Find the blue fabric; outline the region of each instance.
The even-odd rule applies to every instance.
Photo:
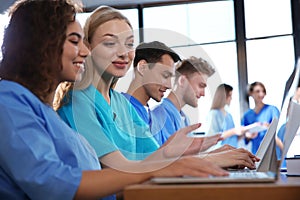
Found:
[[[225,115],[221,110],[217,109],[213,109],[211,110],[210,110],[207,117],[208,125],[209,129],[208,127],[207,135],[213,135],[222,132],[226,131],[235,127],[234,122],[232,116],[227,110]],[[228,144],[234,147],[238,147],[238,137],[237,135],[233,135],[229,137],[218,143],[217,147],[222,145],[224,144]]]
[[[165,143],[171,135],[172,135],[177,131],[182,128],[187,126],[191,124],[190,123],[189,119],[186,115],[182,110],[179,111],[175,106],[168,98],[164,98],[160,104],[158,105],[151,111],[152,121],[151,131],[155,138],[158,142],[161,145]]]
[[[286,123],[284,123],[280,128],[278,131],[277,135],[280,140],[283,141],[284,141],[284,136],[286,128]],[[277,146],[276,145],[276,149],[277,159],[280,160],[281,160],[282,153],[279,147]],[[281,165],[282,168],[286,168],[286,160],[284,159]]]
[[[141,104],[141,102],[134,97],[127,93],[122,93],[126,98],[133,106],[136,110],[139,115],[144,121],[150,125],[152,125],[148,123],[150,122],[149,114],[145,108],[143,104]]]
[[[261,109],[259,113],[258,112],[257,115],[253,109],[249,109],[243,116],[241,124],[245,126],[249,125],[255,122],[269,123],[269,125],[274,117],[280,118],[279,117],[280,114],[279,109],[272,105],[265,104],[263,108]],[[262,131],[260,132],[259,132],[257,137],[251,140],[252,144],[252,153],[254,154],[256,153],[261,142],[266,132],[267,131]]]
[[[80,182],[82,175],[82,170],[101,170],[98,159],[93,149],[82,136],[72,130],[63,122],[52,108],[44,104],[34,95],[29,90],[18,84],[10,81],[2,80],[0,83],[0,128],[1,132],[0,149],[0,199],[73,199]]]
[[[70,99],[58,112],[61,117],[73,128],[85,137],[95,149],[98,157],[102,157],[102,156],[117,150],[120,150],[123,155],[128,159],[133,160],[142,160],[158,149],[158,145],[151,133],[148,125],[139,116],[134,108],[123,95],[113,90],[110,90],[110,97],[111,101],[109,105],[100,92],[94,87],[94,86],[90,86],[84,90],[74,90],[69,95]]]

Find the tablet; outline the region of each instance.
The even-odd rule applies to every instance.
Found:
[[[244,127],[247,131],[251,133],[260,132],[268,129],[268,127],[260,124],[261,123],[256,122],[255,123],[248,125]]]

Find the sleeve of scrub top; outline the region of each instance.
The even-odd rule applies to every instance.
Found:
[[[58,112],[62,119],[67,122],[70,126],[84,136],[85,138],[95,150],[97,155],[99,158],[107,154],[119,150],[113,142],[112,138],[108,138],[110,134],[106,134],[104,129],[98,119],[103,119],[105,118],[96,116],[102,113],[96,113],[94,103],[85,96],[83,92],[78,91],[73,93],[73,102],[63,106]]]
[[[82,175],[81,169],[72,167],[64,164],[58,156],[52,139],[45,128],[45,120],[26,107],[25,103],[17,102],[17,105],[14,101],[14,106],[0,106],[1,135],[0,146],[0,159],[1,167],[14,182],[27,194],[30,199],[72,199],[79,185]]]

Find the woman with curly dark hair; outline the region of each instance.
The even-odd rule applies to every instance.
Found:
[[[0,199],[84,199],[97,198],[114,199],[115,195],[110,195],[117,192],[127,185],[141,182],[155,176],[206,175],[205,171],[214,175],[226,175],[227,173],[214,165],[196,158],[183,158],[172,162],[164,168],[141,173],[127,173],[111,169],[102,170],[94,150],[79,134],[67,126],[59,117],[52,107],[54,93],[58,85],[64,81],[74,82],[81,79],[81,75],[84,70],[84,62],[89,52],[83,41],[84,34],[79,22],[75,20],[76,6],[67,0],[29,0],[17,2],[13,7],[9,24],[5,31],[2,49],[3,57],[0,67],[0,128],[1,132],[0,149]],[[196,127],[191,127],[187,132]]]

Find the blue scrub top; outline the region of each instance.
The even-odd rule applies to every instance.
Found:
[[[279,140],[284,141],[284,137],[286,129],[286,123],[284,123],[280,128],[278,131],[277,136],[281,139]],[[276,144],[276,151],[277,159],[280,160],[281,160],[282,154],[282,152],[278,146]],[[283,161],[282,159],[281,168],[286,168],[286,160],[284,159]]]
[[[243,116],[241,124],[245,126],[249,125],[256,122],[269,123],[269,125],[272,121],[274,117],[280,118],[279,117],[280,114],[279,109],[272,105],[265,104],[263,108],[261,109],[259,113],[254,113],[256,112],[252,109],[249,109]],[[255,155],[263,138],[266,132],[267,131],[262,131],[260,132],[259,132],[257,137],[251,140],[252,144],[252,153]]]
[[[127,93],[120,93],[123,94],[126,98],[132,105],[136,110],[139,115],[144,121],[145,122],[149,124],[149,126],[151,126],[151,122],[150,117],[148,111],[147,111],[142,103],[134,97]]]
[[[85,139],[66,125],[52,108],[44,104],[33,94],[30,91],[19,84],[12,81],[0,80],[0,123],[1,136],[0,145],[0,199],[73,199],[79,185],[82,175],[82,170],[97,170],[101,169],[95,152]]]
[[[187,126],[191,124],[190,123],[189,119],[186,115],[182,110],[179,111],[176,107],[168,98],[164,98],[161,103],[154,108],[151,112],[152,120],[152,124],[151,131],[160,145],[164,144],[168,139],[171,136],[177,131],[182,128]]]
[[[83,90],[74,90],[68,95],[70,98],[62,108],[58,110],[59,115],[73,128],[85,137],[95,149],[99,158],[114,151],[120,150],[125,157],[130,160],[142,160],[144,159],[158,149],[158,145],[151,133],[148,125],[139,116],[134,108],[123,95],[111,89],[110,94],[111,101],[109,105],[100,92],[92,85]]]
[[[207,115],[208,127],[207,135],[212,135],[226,131],[235,127],[234,122],[232,116],[227,110],[225,115],[221,110],[217,109],[211,109]],[[233,135],[221,141],[217,144],[216,148],[220,147],[222,145],[226,144],[230,145],[234,147],[238,147],[238,137],[237,135]]]

